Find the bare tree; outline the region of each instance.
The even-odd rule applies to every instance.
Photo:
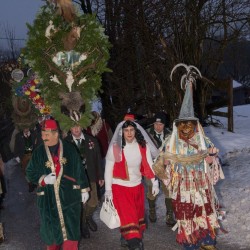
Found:
[[[221,70],[221,74],[225,74],[229,75],[234,79],[245,85],[250,87],[250,41],[244,38],[240,40],[235,42],[231,42],[227,48],[226,47],[224,58],[224,62],[220,70]]]
[[[104,25],[108,36],[113,46],[110,52],[111,56],[109,66],[114,72],[105,75],[104,79],[102,99],[105,112],[115,121],[119,120],[123,113],[129,109],[133,111],[150,115],[160,109],[166,110],[174,118],[178,115],[183,93],[180,88],[179,79],[183,72],[175,73],[174,82],[170,82],[169,78],[170,72],[174,65],[180,62],[198,67],[202,71],[203,78],[197,85],[195,93],[197,115],[202,119],[206,114],[205,106],[207,97],[214,86],[210,82],[219,77],[219,70],[223,62],[224,54],[228,44],[244,36],[249,29],[249,14],[250,4],[248,0],[237,1],[233,0],[153,0],[97,0],[91,2],[92,13],[97,13],[98,18]],[[77,1],[85,3],[84,8],[86,9],[88,1]]]
[[[208,84],[207,78],[213,79],[218,78],[218,71],[219,67],[223,62],[224,52],[228,44],[232,41],[234,41],[240,37],[245,29],[249,26],[249,8],[250,6],[248,1],[207,1],[203,0],[195,1],[179,1],[180,10],[177,11],[177,18],[174,18],[174,25],[168,26],[172,31],[166,40],[174,41],[169,48],[168,54],[171,54],[171,48],[173,48],[175,52],[174,56],[175,60],[194,65],[201,69],[202,73],[205,77],[202,82],[203,83],[197,85],[196,98],[196,111],[201,119],[206,115],[205,108],[207,93],[211,88],[212,86]]]
[[[8,60],[16,60],[19,54],[20,50],[19,46],[18,46],[16,37],[15,33],[15,29],[10,27],[8,23],[7,22],[4,26],[3,24],[3,32],[2,39],[7,41],[7,46],[6,48],[2,48],[4,51],[4,57],[5,61]]]

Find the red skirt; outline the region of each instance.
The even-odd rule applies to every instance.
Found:
[[[144,186],[141,184],[137,186],[133,187],[128,187],[122,186],[115,184],[112,185],[113,201],[114,205],[117,210],[121,222],[120,231],[124,238],[127,240],[134,238],[142,239],[143,233],[146,227],[145,220],[144,215],[145,217],[144,192]]]

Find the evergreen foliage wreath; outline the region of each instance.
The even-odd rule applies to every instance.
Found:
[[[42,7],[35,20],[32,26],[27,24],[29,31],[27,45],[24,50],[26,60],[29,65],[38,75],[42,82],[40,89],[41,93],[45,100],[45,103],[51,107],[51,114],[59,123],[62,129],[66,131],[76,123],[76,122],[66,115],[61,112],[61,101],[59,98],[59,93],[65,93],[77,91],[80,93],[85,105],[85,109],[84,114],[77,122],[82,127],[85,128],[90,124],[91,118],[91,102],[96,96],[97,92],[101,90],[102,73],[110,71],[107,67],[107,62],[109,58],[109,52],[110,44],[103,28],[94,15],[87,14],[81,15],[77,14],[73,22],[66,22],[63,17],[57,14],[54,5],[47,5]],[[68,38],[71,39],[70,32],[76,27],[79,37],[73,41],[75,43],[72,49],[65,50],[65,42]],[[73,76],[73,82],[72,86],[67,85],[66,78],[69,71]],[[57,83],[51,79],[55,74],[59,83]]]

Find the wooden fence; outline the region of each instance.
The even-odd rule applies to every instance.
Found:
[[[233,81],[230,77],[230,79],[221,80],[217,80],[214,82],[215,84],[213,88],[213,93],[217,96],[217,100],[212,100],[212,104],[207,105],[208,113],[210,115],[225,117],[227,118],[228,122],[228,131],[233,132],[234,132],[233,111]],[[215,111],[216,109],[227,106],[227,112]]]

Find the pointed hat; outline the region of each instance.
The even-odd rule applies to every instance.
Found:
[[[181,108],[179,116],[177,120],[198,120],[198,118],[196,118],[194,114],[193,99],[193,87],[191,82],[188,82],[186,85],[186,89],[184,97]]]
[[[172,74],[177,67],[182,66],[187,70],[187,74],[184,74],[181,79],[181,86],[183,90],[185,87],[185,93],[180,112],[179,117],[174,121],[189,120],[200,120],[194,116],[193,97],[193,84],[197,83],[196,82],[196,78],[201,76],[201,74],[199,70],[195,67],[191,65],[190,66],[180,63],[175,66],[171,72],[170,78],[172,81]]]

